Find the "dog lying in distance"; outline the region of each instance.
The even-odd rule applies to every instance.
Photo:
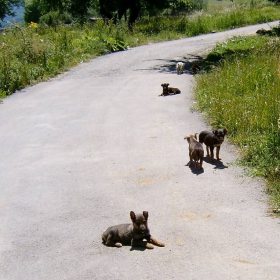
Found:
[[[178,62],[176,65],[176,70],[178,75],[181,74],[183,74],[185,63],[181,62]]]
[[[169,83],[165,83],[160,85],[163,87],[163,92],[158,96],[164,96],[171,95],[180,94],[181,92],[178,88],[170,87],[169,88]]]
[[[199,141],[200,143],[204,143],[206,146],[207,154],[209,157],[209,147],[210,149],[210,159],[212,163],[214,159],[214,149],[216,146],[216,156],[217,160],[221,160],[219,154],[221,146],[227,133],[227,129],[215,129],[217,130],[209,131],[204,131],[200,132],[199,137]]]
[[[202,165],[203,163],[204,152],[203,145],[197,141],[197,133],[194,134],[192,134],[185,136],[184,140],[185,139],[188,141],[189,145],[189,150],[190,166],[192,166],[194,160],[195,164],[195,168],[199,169],[203,169]]]
[[[123,245],[130,245],[133,247],[143,247],[149,249],[153,249],[155,245],[164,248],[165,244],[152,237],[149,230],[148,225],[148,212],[144,210],[142,214],[136,214],[131,210],[130,217],[133,223],[127,224],[122,224],[113,226],[108,228],[102,235],[102,239],[103,243],[107,246],[120,247]]]

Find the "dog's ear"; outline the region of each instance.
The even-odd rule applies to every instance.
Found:
[[[165,84],[161,84],[162,88],[164,85]]]
[[[169,83],[167,83],[166,86],[169,86]]]
[[[136,216],[134,212],[132,210],[130,213],[131,220],[134,221],[136,220]]]
[[[218,133],[218,130],[214,130],[211,132],[215,135],[219,134]]]
[[[190,136],[188,135],[184,137],[184,140],[187,140],[189,144],[190,142]]]
[[[228,131],[226,130],[228,129],[225,129],[223,130],[225,135],[226,135]]]
[[[148,217],[148,211],[143,211],[143,215],[146,219],[147,221]]]

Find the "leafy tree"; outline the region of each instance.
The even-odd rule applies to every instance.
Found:
[[[128,22],[131,28],[133,24],[139,16],[142,9],[149,9],[156,8],[161,9],[169,6],[169,1],[171,0],[99,0],[100,10],[101,15],[110,19],[114,19],[114,21],[119,20],[129,11],[129,15]]]
[[[101,15],[107,18],[112,19],[116,22],[116,21],[121,19],[129,11],[129,16],[128,21],[130,28],[139,16],[141,11],[146,11],[154,13],[155,11],[159,11],[168,8],[175,12],[181,11],[188,12],[201,9],[203,5],[203,0],[99,0],[100,10]]]
[[[3,20],[6,15],[10,15],[12,16],[14,15],[13,8],[15,6],[20,6],[22,4],[22,0],[0,0],[0,20]]]
[[[88,14],[88,9],[90,8],[91,4],[91,0],[71,0],[73,1],[69,1],[68,8],[67,7],[68,12],[72,14],[74,18],[75,17],[80,19],[84,19]]]
[[[93,0],[30,0],[26,0],[25,8],[25,21],[28,22],[33,21],[38,22],[41,16],[44,16],[51,13],[49,18],[54,18],[55,13],[59,14],[71,14],[74,18],[83,19],[87,16],[89,9]]]

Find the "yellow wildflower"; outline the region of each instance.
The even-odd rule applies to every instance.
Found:
[[[37,29],[38,28],[38,24],[33,22],[31,22],[28,26],[28,28],[33,28]]]

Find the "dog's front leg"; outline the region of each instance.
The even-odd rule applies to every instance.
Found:
[[[165,244],[159,241],[155,238],[151,236],[150,237],[148,241],[149,242],[154,245],[161,247],[165,247]]]
[[[149,249],[154,249],[154,246],[147,241],[139,240],[134,240],[133,238],[132,243],[132,247],[141,247]]]
[[[210,157],[210,161],[213,162],[214,158],[214,147],[212,146],[210,146],[210,153],[211,153]]]
[[[220,156],[219,158],[220,146],[217,146],[216,149],[216,156],[217,160],[221,160]]]

